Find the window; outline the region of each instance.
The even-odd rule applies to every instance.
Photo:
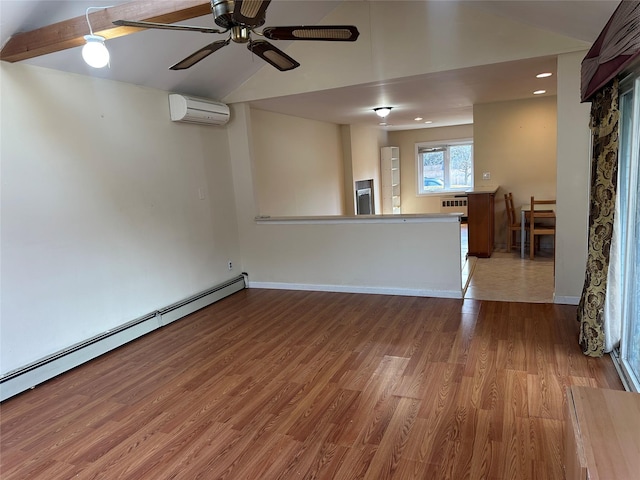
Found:
[[[418,180],[418,194],[424,194],[437,193],[453,191],[466,190],[473,187],[473,144],[471,140],[447,144],[437,143],[416,143],[417,176]]]
[[[624,380],[632,391],[640,391],[640,184],[640,176],[638,172],[640,165],[640,95],[640,73],[638,70],[620,84],[620,119],[618,199],[620,203],[621,243],[621,267],[623,287],[621,317],[622,323],[620,347],[614,353],[614,357],[620,362]]]

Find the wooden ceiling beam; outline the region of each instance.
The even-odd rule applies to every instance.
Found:
[[[123,19],[135,21],[146,21],[162,23],[172,23],[181,22],[189,19],[211,14],[210,2],[201,0],[170,1],[140,0],[89,13],[89,18],[94,34],[102,36],[106,39],[115,38],[140,31],[140,28],[113,26],[112,21]],[[9,39],[0,51],[0,60],[11,62],[16,62],[83,45],[85,41],[83,37],[90,33],[86,17],[84,15],[26,32],[17,33]]]

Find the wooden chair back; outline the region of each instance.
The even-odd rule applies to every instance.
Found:
[[[536,205],[555,205],[556,201],[554,200],[536,200],[532,195],[529,216],[529,223],[530,255],[530,259],[534,259],[535,240],[536,236],[547,235],[554,235],[554,256],[555,254],[555,212],[553,208],[549,207],[549,209],[540,208],[536,208]],[[553,220],[553,224],[548,223]]]
[[[513,195],[510,191],[508,194],[504,194],[506,210],[508,222],[508,226],[513,226],[518,223],[516,217],[514,204],[513,199]]]
[[[511,249],[515,247],[518,244],[517,239],[518,232],[521,232],[521,225],[515,210],[513,198],[513,194],[510,192],[504,195],[507,217],[507,252],[511,252]],[[521,237],[520,242],[525,241]]]

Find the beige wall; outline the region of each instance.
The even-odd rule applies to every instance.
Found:
[[[380,174],[380,148],[387,144],[388,134],[382,128],[359,125],[345,125],[341,127],[343,134],[343,150],[348,153],[344,155],[346,214],[351,215],[355,213],[355,181],[372,179],[374,186],[374,211],[378,214],[382,212]]]
[[[344,214],[345,203],[343,186],[343,156],[341,132],[339,125],[253,109],[251,115],[253,140],[252,145],[254,159],[253,166],[255,186],[260,215],[279,216],[333,215]]]
[[[532,195],[541,198],[556,199],[556,189],[557,100],[555,96],[532,99],[474,105],[474,167],[476,187],[499,186],[496,200],[496,226],[495,239],[496,247],[501,248],[506,245],[506,218],[503,195],[507,192],[513,192],[516,207],[529,202]],[[483,172],[490,172],[491,180],[482,180]]]
[[[254,185],[259,215],[281,216],[352,215],[355,210],[355,181],[373,179],[375,191],[374,196],[376,213],[381,211],[379,169],[380,147],[387,143],[387,132],[380,128],[358,125],[338,125],[259,110],[252,108],[251,119]]]
[[[423,142],[442,141],[450,141],[471,138],[473,137],[473,125],[461,125],[457,126],[397,131],[389,132],[389,146],[399,146],[401,165],[401,209],[403,214],[422,213],[438,213],[440,209],[438,200],[439,194],[425,195],[418,195],[415,144]]]
[[[355,197],[354,188],[354,182],[352,158],[353,160],[351,137],[351,125],[341,125],[340,127],[343,153],[343,187],[345,202],[345,206],[344,215],[355,215],[356,211],[355,198],[352,202],[348,200]]]
[[[587,253],[587,242],[590,166],[590,134],[589,129],[590,103],[580,103],[580,66],[586,52],[558,56],[558,113],[557,124],[558,140],[557,185],[556,288],[556,303],[578,304],[584,282]]]

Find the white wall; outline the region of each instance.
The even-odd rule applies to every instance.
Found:
[[[558,56],[557,129],[558,133],[557,156],[557,171],[556,252],[556,278],[555,297],[557,303],[578,304],[584,283],[587,253],[590,165],[590,103],[580,103],[580,67],[586,51]]]
[[[227,260],[239,261],[238,237],[226,129],[170,123],[166,92],[17,64],[1,63],[1,163],[2,185],[1,278],[2,282],[1,329],[1,372],[7,372],[214,285],[240,272],[228,272]]]
[[[254,109],[251,115],[252,120],[255,186],[260,215],[281,216],[322,215],[337,215],[344,214],[343,163],[342,139],[339,125],[306,119]]]
[[[430,218],[378,216],[348,219],[324,217],[320,219],[275,221],[266,219],[253,227],[254,248],[250,251],[259,253],[248,258],[250,287],[294,289],[458,298],[462,297],[460,224],[457,217],[442,217]],[[428,238],[428,248],[424,243]]]

